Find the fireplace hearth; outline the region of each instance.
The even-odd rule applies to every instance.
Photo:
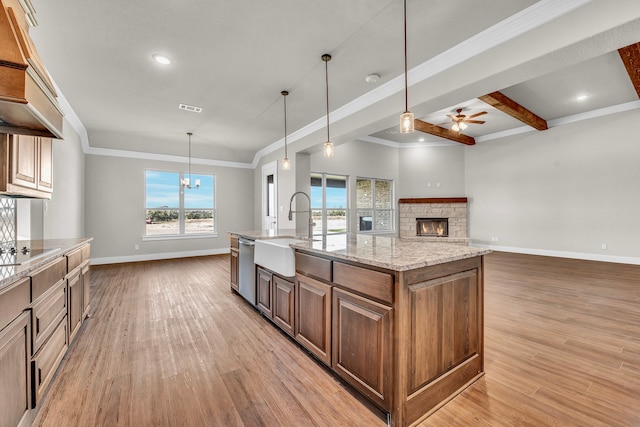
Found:
[[[419,236],[442,237],[448,237],[448,218],[416,218],[416,235]]]

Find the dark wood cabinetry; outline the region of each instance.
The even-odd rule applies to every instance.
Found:
[[[297,292],[296,299],[296,327],[295,339],[325,364],[331,365],[331,300],[332,286],[302,274],[296,274],[296,281]]]
[[[273,313],[272,309],[273,305],[272,299],[273,295],[273,291],[272,290],[273,286],[272,273],[269,271],[261,267],[257,267],[256,282],[256,304],[259,310],[267,317],[271,318]]]
[[[295,284],[276,275],[273,275],[273,281],[272,285],[273,293],[273,321],[284,331],[293,337],[295,333]]]
[[[335,372],[382,408],[391,411],[392,382],[391,377],[391,331],[392,308],[368,299],[340,289],[333,288],[333,323],[332,327],[333,339],[333,361],[332,366]]]

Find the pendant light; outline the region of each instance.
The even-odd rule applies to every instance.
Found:
[[[405,111],[401,114],[400,119],[400,133],[410,133],[415,130],[414,117],[413,113],[409,112],[408,107],[408,93],[407,50],[407,21],[406,4],[406,0],[404,0],[404,60],[405,94]]]
[[[196,179],[194,187],[191,186],[191,138],[192,134],[193,133],[189,132],[187,133],[188,137],[188,152],[189,158],[188,162],[189,162],[188,178],[183,178],[182,182],[182,186],[187,189],[196,188],[197,190],[200,186],[200,179]]]
[[[287,146],[287,117],[286,98],[290,92],[286,91],[281,91],[281,95],[283,96],[284,104],[284,152],[285,150],[284,158],[282,162],[282,170],[290,170],[290,160],[288,159]]]
[[[326,109],[327,131],[327,140],[324,145],[323,152],[325,157],[334,157],[334,148],[333,144],[330,139],[329,126],[329,96],[328,73],[328,61],[330,61],[332,57],[328,54],[323,54],[322,59],[325,63],[326,97]]]

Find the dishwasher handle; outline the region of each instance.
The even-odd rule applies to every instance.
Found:
[[[239,238],[239,243],[245,246],[247,246],[251,247],[255,246],[255,242],[250,240],[240,239]]]

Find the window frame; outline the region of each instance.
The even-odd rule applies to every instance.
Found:
[[[356,204],[355,208],[356,222],[356,233],[368,234],[391,233],[396,233],[396,220],[395,197],[395,183],[393,179],[377,178],[357,176],[355,183],[355,196]],[[376,181],[385,181],[390,183],[390,208],[376,208]],[[371,186],[372,196],[371,195],[372,206],[368,208],[358,208],[358,181],[367,180],[371,182]],[[360,230],[360,225],[357,221],[360,217],[360,211],[372,211],[372,226],[371,230]],[[389,229],[378,229],[377,226],[378,221],[377,220],[379,212],[389,212],[391,228]]]
[[[178,201],[178,208],[170,208],[167,210],[178,210],[179,229],[179,233],[165,234],[146,234],[146,224],[143,223],[142,241],[168,240],[191,239],[196,239],[218,237],[217,204],[217,185],[216,174],[208,173],[189,173],[185,171],[165,170],[161,169],[145,168],[143,180],[144,193],[143,202],[143,217],[146,222],[147,215],[147,172],[155,172],[171,174],[178,174],[178,186],[179,190]],[[213,181],[212,192],[213,190],[213,206],[211,209],[205,208],[185,208],[185,189],[181,184],[184,178],[197,175],[202,176],[211,176]],[[186,220],[186,212],[191,210],[211,210],[213,217],[213,232],[186,233],[185,218]],[[192,191],[200,191],[200,189],[195,189]]]
[[[322,190],[322,208],[318,209],[313,207],[311,203],[311,210],[314,211],[320,210],[322,218],[322,235],[333,234],[345,234],[349,232],[350,228],[350,210],[349,206],[350,202],[349,193],[350,195],[349,182],[350,177],[347,175],[333,173],[319,172],[311,172],[309,176],[310,181],[313,176],[320,175],[322,184],[321,186]],[[344,177],[345,181],[345,198],[346,206],[344,207],[345,213],[345,223],[346,229],[344,232],[334,233],[328,233],[327,226],[328,219],[327,210],[327,197],[326,193],[327,185],[326,186],[327,176],[332,177],[334,176],[339,177]],[[310,189],[310,198],[311,196],[311,187]],[[332,210],[337,208],[328,208]],[[319,234],[313,233],[315,235]]]

